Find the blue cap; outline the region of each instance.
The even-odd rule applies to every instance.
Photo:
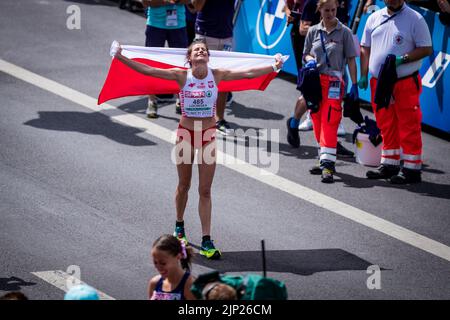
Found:
[[[72,287],[65,295],[64,300],[99,300],[99,297],[97,291],[93,288],[87,285],[79,285]]]

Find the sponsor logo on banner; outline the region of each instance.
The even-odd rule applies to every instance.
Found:
[[[260,46],[264,49],[271,49],[277,45],[283,37],[287,29],[285,12],[283,11],[285,3],[285,0],[263,0],[258,13],[256,25],[256,30],[257,40]]]
[[[440,51],[423,77],[422,82],[423,86],[430,88],[433,88],[442,76],[449,65],[450,61],[450,54],[445,53]]]

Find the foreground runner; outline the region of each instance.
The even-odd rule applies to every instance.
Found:
[[[191,263],[193,255],[192,248],[186,246],[184,242],[179,240],[171,235],[167,234],[159,237],[153,244],[151,254],[155,267],[160,275],[155,276],[150,280],[148,290],[148,296],[150,300],[196,300],[190,289],[195,279],[190,273],[191,267]]]
[[[215,103],[218,93],[218,85],[220,81],[246,79],[255,78],[281,69],[283,63],[279,57],[272,66],[238,70],[216,69],[209,68],[209,49],[203,41],[194,41],[189,47],[186,54],[186,59],[191,68],[186,70],[179,68],[163,69],[150,67],[146,65],[132,60],[122,55],[120,46],[115,54],[115,58],[142,74],[168,80],[175,80],[179,86],[182,114],[177,133],[176,158],[178,175],[179,179],[175,197],[177,216],[175,231],[177,237],[186,240],[183,218],[188,198],[188,191],[191,185],[192,167],[196,148],[198,150],[199,188],[199,212],[203,234],[200,254],[205,256],[209,259],[217,259],[221,257],[221,252],[214,245],[211,239],[211,187],[216,167],[215,122]]]

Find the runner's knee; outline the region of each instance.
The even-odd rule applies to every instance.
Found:
[[[203,198],[211,198],[211,188],[209,187],[204,187],[200,186],[198,190],[199,194],[200,197]]]
[[[187,194],[190,188],[190,183],[179,183],[177,189],[178,192],[183,194]]]

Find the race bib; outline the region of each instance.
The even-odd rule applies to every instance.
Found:
[[[166,26],[169,27],[177,27],[178,25],[177,10],[175,9],[171,9],[166,11]]]

